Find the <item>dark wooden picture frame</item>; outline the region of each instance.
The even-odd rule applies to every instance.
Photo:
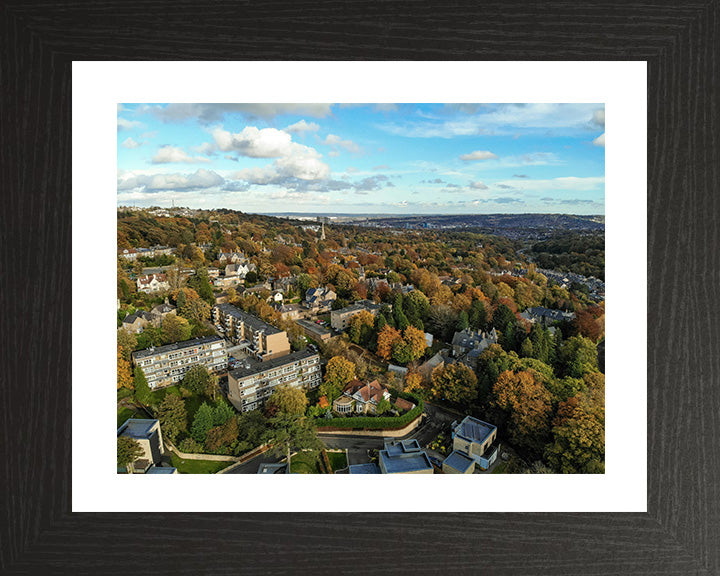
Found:
[[[0,8],[0,175],[3,204],[0,214],[0,307],[3,311],[0,380],[0,574],[319,574],[637,574],[719,574],[720,568],[720,361],[715,299],[720,271],[718,259],[720,159],[720,1],[658,2],[506,2],[406,3],[384,2],[289,3],[107,2],[85,5],[64,0],[48,3],[7,0]],[[648,512],[627,514],[401,514],[197,514],[175,513],[84,514],[71,513],[71,66],[73,60],[141,60],[647,60],[648,71]],[[636,330],[642,319],[627,319],[626,329]],[[627,297],[639,298],[628,278]]]

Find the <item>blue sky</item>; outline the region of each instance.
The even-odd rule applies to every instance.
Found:
[[[533,213],[604,214],[604,105],[595,104],[119,104],[118,109],[118,204],[144,206],[188,206],[196,208],[227,208],[256,213],[294,212],[321,213]]]

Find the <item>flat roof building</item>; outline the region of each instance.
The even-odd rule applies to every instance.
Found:
[[[455,423],[452,427],[453,449],[458,452],[476,461],[482,469],[487,469],[495,460],[497,456],[497,446],[495,442],[497,435],[497,428],[493,425],[480,420],[471,416],[467,416],[459,423]]]
[[[217,336],[209,336],[175,343],[159,347],[154,347],[134,352],[132,356],[134,365],[142,368],[150,388],[155,389],[177,384],[188,370],[195,365],[203,365],[211,372],[218,372],[227,369],[227,354],[225,341]]]
[[[122,436],[131,438],[137,442],[145,453],[136,460],[136,465],[133,466],[134,470],[142,472],[146,472],[152,464],[159,464],[165,451],[159,420],[155,419],[138,419],[130,418],[117,429],[117,438]]]
[[[475,461],[467,456],[454,450],[442,463],[442,469],[445,474],[472,474],[475,466]]]
[[[434,471],[433,466],[426,453],[421,448],[417,440],[413,439],[411,440],[405,440],[389,442],[385,442],[385,448],[379,452],[379,466],[382,474],[432,474]]]
[[[368,300],[361,300],[342,309],[331,311],[331,327],[336,330],[345,330],[349,324],[350,318],[361,311],[365,310],[376,316],[381,307],[382,306]]]
[[[264,361],[283,356],[290,352],[290,345],[287,333],[271,325],[257,317],[241,310],[231,304],[221,303],[212,307],[212,319],[218,330],[222,334],[233,343],[243,347],[259,360]]]
[[[299,319],[294,322],[303,329],[304,335],[315,341],[322,342],[330,339],[332,335],[331,331],[321,325],[309,320]]]
[[[251,358],[247,358],[240,361],[240,366],[229,373],[228,382],[228,399],[238,411],[245,412],[261,407],[277,386],[282,385],[312,389],[317,387],[321,382],[321,370],[319,353],[307,349],[302,351],[290,353],[282,357],[262,362]]]

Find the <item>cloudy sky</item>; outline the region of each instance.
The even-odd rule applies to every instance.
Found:
[[[197,208],[228,208],[257,213],[296,212],[321,213],[549,213],[604,214],[604,106],[600,104],[118,104],[118,205],[187,206]]]

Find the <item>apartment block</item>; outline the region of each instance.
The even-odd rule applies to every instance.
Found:
[[[211,372],[218,372],[226,369],[228,360],[227,356],[226,343],[223,339],[217,336],[210,336],[157,347],[153,347],[135,352],[132,356],[134,365],[142,368],[151,389],[156,389],[177,384],[191,367],[197,365],[204,365]]]
[[[277,386],[282,385],[311,389],[317,387],[321,382],[320,356],[309,348],[302,351],[290,353],[282,357],[265,361],[261,361],[250,358],[243,360],[240,367],[229,372],[228,383],[228,398],[238,411],[243,412],[252,410],[261,407]]]
[[[261,361],[267,361],[287,355],[291,351],[287,333],[267,323],[255,316],[245,312],[229,304],[221,303],[214,306],[212,310],[212,319],[219,332],[234,344],[243,348]]]

